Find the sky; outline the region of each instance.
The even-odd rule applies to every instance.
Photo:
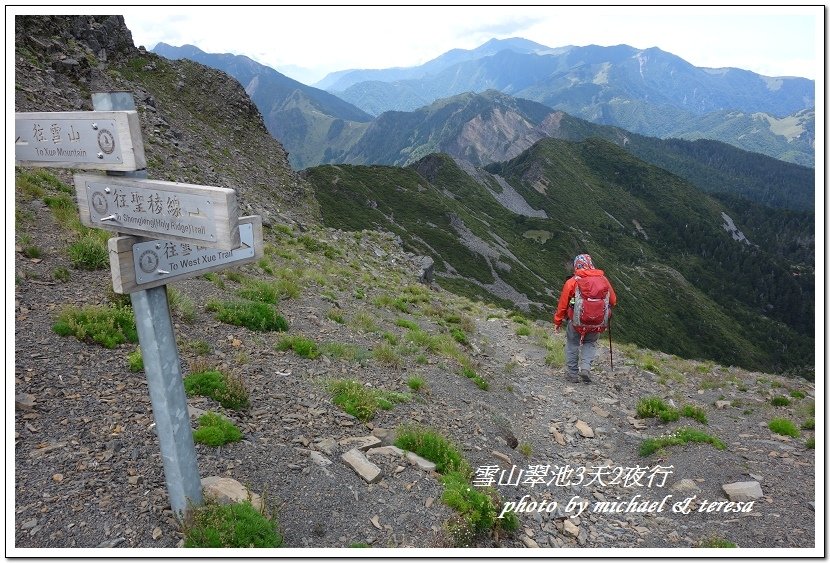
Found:
[[[176,46],[191,44],[206,52],[245,55],[302,82],[312,85],[330,72],[355,68],[382,68],[420,65],[453,48],[472,49],[492,38],[524,37],[549,47],[626,44],[636,48],[658,47],[700,67],[737,67],[768,76],[797,76],[823,80],[823,7],[745,6],[666,6],[625,6],[587,7],[535,6],[517,7],[495,6],[367,6],[280,6],[118,7],[95,12],[66,8],[66,13],[122,13],[136,45],[151,48],[161,41]]]

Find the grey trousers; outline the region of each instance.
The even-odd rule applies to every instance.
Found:
[[[581,370],[590,371],[592,362],[596,355],[596,344],[599,337],[599,333],[589,333],[585,335],[580,347],[581,335],[574,330],[571,322],[567,321],[565,353],[567,373],[575,375]]]

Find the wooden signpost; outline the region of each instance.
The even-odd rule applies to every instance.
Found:
[[[236,193],[233,189],[154,180],[83,174],[76,174],[74,178],[81,223],[87,226],[141,236],[149,236],[226,250],[237,248],[240,244],[238,228]]]
[[[148,240],[127,236],[109,239],[110,262],[113,281],[113,290],[120,294],[127,294],[215,271],[252,262],[263,256],[262,225],[260,216],[239,217],[239,229],[241,244],[238,248],[228,251],[196,246],[192,244],[161,240]]]
[[[15,114],[15,153],[16,163],[25,166],[44,167],[79,168],[116,171],[131,171],[147,168],[137,111],[93,111],[89,112],[32,112]]]
[[[81,222],[87,226],[135,236],[116,236],[108,241],[114,292],[130,293],[162,457],[167,488],[173,511],[183,518],[188,508],[202,504],[201,484],[166,289],[166,283],[257,260],[263,253],[262,225],[260,216],[238,217],[235,191],[227,188],[148,180],[139,120],[131,93],[93,93],[94,112],[15,113],[15,163],[23,166],[77,168],[107,171],[107,175],[76,174],[74,178]]]

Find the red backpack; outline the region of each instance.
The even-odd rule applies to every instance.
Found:
[[[605,276],[591,276],[585,277],[575,276],[576,283],[575,290],[574,309],[572,323],[574,330],[582,335],[593,332],[603,333],[608,327],[611,313],[610,300],[610,284]]]

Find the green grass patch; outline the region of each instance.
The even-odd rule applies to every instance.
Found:
[[[407,379],[407,384],[410,389],[417,392],[418,391],[425,387],[426,383],[422,377],[418,376],[414,376]]]
[[[144,367],[142,353],[139,345],[133,352],[127,355],[127,362],[129,371],[136,372],[143,371]]]
[[[280,291],[275,283],[261,280],[251,279],[246,279],[243,284],[243,287],[236,292],[238,296],[248,300],[265,303],[273,305],[277,304],[280,298]]]
[[[407,319],[401,318],[397,318],[395,321],[395,325],[413,331],[421,331],[421,327],[415,322]]]
[[[461,366],[461,375],[467,378],[472,380],[480,389],[485,390],[489,389],[489,385],[486,380],[485,380],[478,375],[472,367],[468,366]]]
[[[192,395],[206,396],[217,401],[225,408],[236,410],[242,410],[248,408],[250,404],[248,393],[241,378],[227,375],[216,369],[193,372],[184,378],[184,387],[187,394]]]
[[[335,380],[328,383],[328,387],[334,403],[346,412],[365,422],[373,419],[379,409],[387,410],[392,408],[394,404],[408,401],[410,397],[405,394],[379,390],[367,387],[359,382],[352,380]]]
[[[691,428],[680,428],[670,435],[646,439],[641,445],[639,451],[640,455],[644,457],[649,455],[665,447],[677,445],[683,445],[690,442],[701,443],[708,443],[717,449],[722,450],[726,449],[726,444],[719,439],[708,434]]]
[[[685,417],[694,419],[703,424],[707,424],[708,422],[705,410],[701,407],[690,405],[684,405],[681,410],[681,414]]]
[[[202,415],[199,419],[199,427],[193,433],[193,438],[195,442],[204,444],[209,446],[216,447],[233,442],[239,442],[242,438],[242,433],[230,420],[217,413],[209,412]]]
[[[395,444],[399,448],[413,452],[422,457],[435,463],[437,471],[442,474],[453,472],[458,472],[466,478],[473,472],[469,463],[465,460],[457,447],[436,431],[422,427],[410,426],[397,429]]]
[[[778,407],[783,406],[787,406],[791,403],[788,397],[782,396],[777,396],[772,398],[770,402],[774,406]]]
[[[402,360],[400,356],[389,342],[383,342],[374,348],[372,354],[375,360],[385,365],[397,368],[401,366]]]
[[[778,418],[770,421],[768,425],[769,429],[773,432],[782,435],[798,438],[800,433],[796,425],[791,420],[783,418]]]
[[[281,351],[292,350],[298,355],[304,358],[311,359],[317,358],[321,353],[316,343],[312,339],[297,335],[283,337],[276,346],[277,350]]]
[[[109,255],[106,240],[102,240],[101,236],[93,233],[87,233],[71,244],[68,248],[69,259],[74,267],[85,270],[96,270],[109,268]]]
[[[815,438],[816,437],[812,436],[805,441],[805,446],[809,449],[814,449],[815,447]]]
[[[791,390],[789,395],[793,398],[798,399],[802,399],[806,397],[805,393],[799,390]]]
[[[530,336],[531,332],[531,327],[523,324],[523,325],[518,326],[515,331],[517,336]]]
[[[356,313],[352,318],[350,324],[359,331],[365,333],[373,333],[378,331],[379,327],[374,317],[368,313],[361,310]]]
[[[329,310],[327,314],[327,318],[339,324],[345,324],[345,318],[342,310],[336,308],[332,308],[334,309]]]
[[[281,546],[283,540],[277,529],[277,523],[260,514],[248,500],[240,503],[230,504],[218,504],[210,502],[192,511],[190,522],[184,529],[184,548],[276,548]]]
[[[54,332],[62,336],[73,336],[82,341],[90,341],[111,349],[125,342],[137,343],[138,337],[133,311],[128,307],[113,307],[93,305],[80,308],[67,308],[62,311],[53,327]]]
[[[738,546],[733,542],[716,536],[699,541],[698,547],[703,548],[735,548]]]
[[[519,525],[519,520],[515,513],[507,512],[503,518],[498,518],[503,503],[497,491],[491,487],[484,488],[472,487],[465,474],[457,471],[451,471],[444,475],[441,480],[444,487],[442,501],[458,512],[458,516],[450,520],[447,524],[447,530],[456,547],[468,547],[473,545],[476,537],[486,534],[495,528],[499,528],[509,532],[515,531]]]
[[[64,267],[56,267],[52,273],[52,277],[56,280],[65,283],[70,280],[70,273],[68,269]]]
[[[39,247],[32,245],[26,246],[22,249],[22,254],[28,258],[32,259],[32,258],[36,259],[41,258],[43,254],[42,250]]]
[[[288,331],[288,323],[277,311],[273,305],[254,301],[225,301],[211,300],[206,304],[206,309],[214,313],[217,320],[237,326],[245,327],[251,330],[263,332],[272,331]]]
[[[364,348],[359,347],[355,345],[336,342],[328,342],[320,345],[320,352],[324,355],[339,359],[345,359],[349,361],[363,362],[371,357],[371,353]]]
[[[465,332],[460,328],[453,328],[449,331],[453,339],[460,344],[465,346],[469,345],[469,341],[467,336]]]
[[[809,418],[802,424],[801,428],[805,430],[814,430],[815,428],[815,419],[813,418]]]
[[[196,319],[196,307],[193,301],[176,288],[168,285],[167,288],[167,294],[170,309],[180,317],[186,324],[193,324]]]

